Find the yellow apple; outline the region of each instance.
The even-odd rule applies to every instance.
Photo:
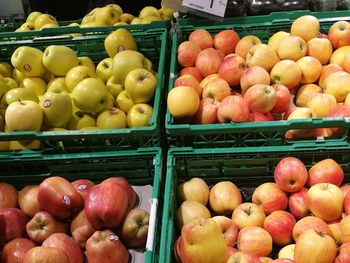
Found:
[[[25,23],[20,26],[20,27],[15,30],[15,32],[26,32],[30,31],[35,30],[35,27],[33,23],[25,22]]]
[[[92,22],[96,21],[95,20],[95,15],[96,11],[100,8],[95,8],[88,13],[88,14],[83,17],[81,24],[81,26],[84,24]]]
[[[124,86],[120,83],[119,83],[113,76],[109,78],[106,84],[106,87],[110,94],[115,98],[117,98],[120,93],[124,90]]]
[[[50,90],[58,88],[64,91],[69,92],[68,87],[67,89],[66,81],[64,77],[58,77],[60,78],[56,78],[50,81],[47,85],[47,90],[50,91]]]
[[[67,87],[70,93],[71,92],[72,92],[78,83],[79,83],[83,80],[89,78],[95,78],[97,77],[95,71],[90,68],[86,66],[77,66],[75,67],[74,67],[67,72],[65,79]]]
[[[95,71],[95,65],[92,60],[92,59],[86,56],[81,56],[83,57],[78,57],[78,62],[80,66],[86,66],[90,68]]]
[[[320,61],[323,65],[328,63],[329,60],[332,54],[333,50],[331,42],[326,38],[312,38],[314,39],[310,39],[307,43],[307,52],[308,56],[310,56],[314,57]]]
[[[329,64],[325,66],[324,65],[319,79],[319,85],[322,89],[324,88],[324,84],[327,77],[332,74],[339,71],[343,71],[343,68],[337,64]]]
[[[302,77],[300,83],[304,84],[308,84],[316,82],[319,78],[321,74],[322,70],[322,64],[315,58],[310,56],[306,56],[301,58],[297,61],[297,62],[302,72]]]
[[[16,88],[8,91],[4,96],[6,104],[9,105],[13,102],[21,100],[23,101],[26,100],[30,100],[38,103],[39,101],[38,97],[35,93],[34,91],[27,89],[20,88]]]
[[[66,127],[67,129],[72,130],[81,130],[82,128],[94,126],[96,125],[96,121],[94,116],[91,114],[85,113],[81,111],[77,111],[73,113],[72,117],[69,121]]]
[[[30,77],[26,78],[25,77],[21,83],[20,82],[19,88],[23,88],[28,89],[32,91],[38,96],[43,95],[46,91],[46,82],[40,78]]]
[[[23,73],[27,76],[34,77],[40,77],[46,70],[46,69],[43,63],[43,52],[40,50],[32,47],[26,46],[22,46],[18,48],[17,48],[12,55],[11,60],[12,65],[18,70]]]
[[[173,17],[173,14],[175,10],[164,5],[162,5],[160,11],[161,14],[165,16],[165,17],[169,19]]]
[[[249,35],[245,36],[239,40],[235,48],[235,53],[243,58],[245,58],[250,48],[254,46],[254,45],[261,44],[261,40],[256,36],[252,35]]]
[[[112,62],[113,62],[112,58],[105,58],[97,65],[96,70],[96,74],[100,79],[106,83],[111,76],[112,78]]]
[[[13,68],[11,64],[7,62],[0,62],[0,76],[1,74],[4,78],[8,77],[12,77],[13,73]]]
[[[308,119],[315,118],[317,117],[316,113],[311,110],[310,108],[304,107],[298,107],[294,109],[288,117],[288,120],[299,119]],[[309,137],[314,135],[315,131],[315,129],[296,129],[294,130],[289,130],[293,135],[294,138],[304,138]]]
[[[108,92],[107,103],[104,109],[108,109],[113,108],[117,105],[114,104],[116,104],[116,100],[112,94]]]
[[[345,59],[346,54],[350,52],[350,45],[346,46],[344,46],[339,48],[334,51],[330,59],[330,63],[333,64],[337,64],[341,66],[343,65],[344,57]]]
[[[16,88],[18,88],[18,84],[13,78],[7,77],[3,79],[5,80],[4,81],[7,86],[10,90]]]
[[[277,84],[281,84],[285,85],[288,89],[293,89],[298,85],[301,80],[302,76],[302,72],[299,66],[295,61],[291,60],[281,60],[275,64],[270,73],[270,75],[272,83]]]
[[[307,45],[305,41],[300,37],[296,36],[288,36],[290,37],[285,37],[281,39],[280,44],[278,48],[278,56],[282,59],[288,59],[296,61],[301,58],[305,56],[307,52]]]
[[[137,104],[136,104],[128,111],[127,116],[127,124],[129,128],[140,127],[148,126],[153,113],[153,107],[147,104],[141,103]]]
[[[41,142],[38,140],[23,140],[21,141],[11,141],[9,144],[9,150],[18,151],[16,150],[31,149],[39,149],[41,146]]]
[[[145,6],[140,12],[139,16],[141,19],[152,16],[155,17],[159,17],[160,19],[160,14],[158,10],[158,9],[154,8],[156,7],[150,6]]]
[[[49,23],[44,25],[39,29],[42,30],[46,28],[56,28],[60,26],[57,24],[51,23]]]
[[[318,34],[320,30],[320,26],[319,22],[317,18],[311,15],[305,15],[298,18],[292,23],[291,30],[291,35],[294,36],[298,36],[305,40],[306,42],[313,38],[317,37],[317,33]]]
[[[249,50],[246,57],[246,61],[249,67],[250,66],[260,66],[267,70],[268,71],[270,71],[273,66],[280,60],[277,55],[275,51],[269,46],[265,44],[259,44],[255,45],[250,49]]]
[[[96,123],[97,127],[98,127],[102,129],[117,129],[126,128],[127,122],[127,118],[125,112],[117,108],[110,108],[112,109],[107,109],[100,113],[97,118]]]
[[[106,6],[96,10],[95,15],[95,21],[98,21],[103,23],[107,25],[112,25],[120,20],[119,19],[119,18],[121,14],[119,11],[114,8],[110,6]]]
[[[123,14],[123,10],[122,9],[119,5],[115,4],[107,4],[106,7],[112,8],[116,10],[118,13]]]
[[[118,53],[125,50],[132,50],[137,51],[137,45],[135,40],[132,34],[127,30],[123,28],[119,28],[111,33],[107,36],[104,42],[105,49],[108,55],[112,58]]]
[[[56,76],[65,76],[70,69],[74,67],[79,65],[78,60],[78,58],[76,54],[73,50],[68,47],[59,45],[49,45],[45,50],[43,56],[43,63],[47,70],[51,72]]]
[[[17,83],[18,85],[22,82],[25,77],[27,77],[26,75],[15,68],[14,67],[12,78],[13,76],[13,78]]]
[[[155,21],[159,21],[163,19],[161,17],[153,16],[149,16],[142,19],[142,24],[148,24]]]
[[[130,22],[135,18],[132,14],[126,13],[122,13],[124,14],[121,14],[120,18],[120,22],[124,22],[128,24],[132,23]]]
[[[39,17],[42,13],[38,11],[34,11],[30,13],[26,19],[26,22],[30,23],[34,23],[37,17]]]
[[[151,100],[152,96],[153,97],[156,86],[156,80],[155,76],[151,72],[146,69],[134,69],[127,74],[124,85],[126,92],[130,98],[134,103],[145,103]]]
[[[296,105],[299,107],[307,107],[307,104],[311,96],[316,93],[322,93],[322,88],[315,84],[306,84],[302,86],[301,86],[298,91],[296,95]]]
[[[168,92],[167,103],[168,109],[171,115],[175,118],[181,118],[189,116],[193,116],[197,111],[199,106],[200,101],[198,93],[191,87],[187,86],[179,86],[170,90],[169,94]]]
[[[290,33],[288,33],[284,31],[278,31],[271,36],[268,41],[268,45],[276,52],[278,52],[279,45],[282,39],[290,36]]]
[[[34,22],[35,29],[40,29],[46,24],[54,24],[58,25],[57,19],[52,16],[48,14],[42,14],[38,16],[37,17]]]
[[[142,24],[142,20],[144,19],[138,17],[134,17],[131,22],[130,24]]]
[[[307,107],[314,111],[318,117],[324,117],[328,116],[329,112],[337,106],[337,102],[334,96],[330,94],[322,93],[315,93],[310,97],[308,102],[307,103]]]
[[[129,98],[125,90],[124,90],[120,92],[116,99],[116,105],[119,109],[123,110],[126,114],[134,105],[134,102]]]
[[[278,258],[287,258],[293,260],[294,260],[294,256],[295,244],[291,244],[287,245],[281,248],[278,254]]]
[[[344,102],[348,93],[350,92],[350,74],[346,72],[339,71],[332,74],[327,77],[325,81],[324,88],[324,93],[333,95],[336,98],[337,102]]]
[[[125,22],[118,22],[114,24],[114,26],[118,26],[129,25]]]
[[[5,82],[6,81],[1,79],[0,84],[0,97],[4,97],[4,96],[10,89]],[[0,74],[0,78],[2,78],[1,76]]]

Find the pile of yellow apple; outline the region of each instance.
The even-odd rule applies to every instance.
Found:
[[[152,62],[139,52],[135,40],[130,32],[121,28],[107,35],[104,44],[108,57],[99,62],[96,67],[93,61],[88,57],[78,57],[74,51],[67,46],[49,45],[44,51],[28,46],[22,46],[16,49],[11,58],[11,64],[4,62],[0,63],[1,127],[1,131],[28,131],[114,129],[139,127],[148,125],[154,109],[149,104],[152,100],[156,86],[156,74],[152,69]],[[12,145],[15,141],[9,144],[10,150],[21,146]]]
[[[152,6],[145,6],[140,12],[138,17],[128,13],[124,13],[121,7],[116,4],[110,4],[103,7],[97,7],[87,14],[82,20],[80,25],[76,22],[66,25],[69,26],[94,27],[119,25],[136,24],[147,24],[155,21],[171,19],[174,11],[171,9],[163,5],[159,10]],[[26,22],[21,25],[15,32],[21,32],[35,30],[40,30],[46,28],[59,27],[59,24],[55,17],[49,14],[44,14],[38,11],[34,11],[28,15]]]
[[[168,108],[171,115],[181,123],[205,124],[235,122],[233,123],[277,120],[281,119],[290,120],[295,119],[337,117],[350,117],[350,23],[346,21],[337,21],[330,27],[327,35],[320,33],[320,23],[314,16],[306,15],[298,18],[291,25],[290,32],[280,31],[273,34],[265,45],[256,35],[246,35],[242,38],[233,30],[224,30],[213,35],[204,29],[198,29],[190,33],[188,40],[181,43],[177,50],[177,61],[181,71],[168,95]],[[309,129],[291,130],[286,133],[286,138],[308,138],[321,136],[328,137],[342,135],[343,129],[323,129]]]

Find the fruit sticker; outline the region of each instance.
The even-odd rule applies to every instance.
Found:
[[[44,101],[43,105],[45,108],[49,108],[50,107],[52,103],[51,104],[51,100],[48,100],[48,99]]]
[[[111,235],[108,236],[108,239],[112,241],[118,241],[119,239],[120,238],[116,235],[111,234]]]
[[[123,45],[119,45],[118,48],[118,52],[124,51],[125,49]]]
[[[24,64],[24,66],[23,67],[25,71],[30,72],[31,70],[31,66],[28,64]]]
[[[85,190],[87,187],[87,185],[85,184],[82,184],[78,185],[76,189],[79,191]]]
[[[68,195],[64,195],[63,198],[62,202],[68,206],[71,204],[70,197]]]

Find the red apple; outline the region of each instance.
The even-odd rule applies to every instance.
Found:
[[[174,88],[178,86],[189,86],[193,88],[198,94],[200,96],[202,92],[202,88],[200,84],[194,76],[189,74],[185,74],[177,78],[174,83]]]
[[[225,55],[232,53],[235,51],[235,48],[240,38],[237,33],[234,30],[230,29],[226,29],[228,30],[224,30],[218,33],[214,36],[214,47],[218,50],[222,51]]]
[[[345,263],[350,262],[350,243],[343,243],[339,248],[339,253],[334,262],[335,263]]]
[[[277,91],[271,86],[260,84],[256,84],[248,89],[245,93],[244,96],[244,100],[247,104],[249,108],[250,111],[255,111],[263,113],[266,113],[272,110],[276,103],[277,97]]]
[[[238,188],[235,184],[229,181],[222,181],[215,184],[211,189],[209,195],[209,200],[210,206],[215,213],[223,215],[229,214],[231,215],[233,211],[236,207],[242,203],[242,197],[241,193]]]
[[[219,102],[215,102],[215,100],[211,98],[203,98],[200,103],[199,107],[196,113],[193,118],[195,124],[209,124],[216,123],[217,121],[217,112],[219,104]]]
[[[135,208],[130,210],[124,219],[120,227],[120,237],[125,245],[128,247],[137,248],[143,247],[144,248],[146,244],[149,226],[149,213],[141,209]]]
[[[18,200],[19,206],[23,212],[32,217],[33,216],[38,212],[42,210],[39,203],[37,198],[39,186],[37,185],[28,185],[23,188],[23,189],[19,191],[18,196]]]
[[[235,95],[231,95],[224,98],[219,105],[217,111],[217,117],[219,122],[222,123],[233,122],[237,123],[244,122],[248,121],[249,115],[249,109],[247,104],[241,96]]]
[[[243,203],[237,207],[236,208],[232,214],[232,221],[237,225],[240,230],[244,228],[245,227],[251,226],[255,226],[262,227],[266,216],[263,209],[259,206],[253,203],[251,203],[245,202],[247,203]]]
[[[83,205],[83,201],[80,195],[76,190],[72,184],[64,178],[56,176],[45,179],[39,186],[38,193],[38,201],[41,207],[57,218],[60,219],[67,219],[77,212],[81,209]]]
[[[227,251],[228,257],[229,257],[239,251],[237,250],[239,249],[237,249],[233,247],[227,247]],[[178,260],[177,262],[179,262]],[[238,233],[237,234],[238,236]]]
[[[82,263],[83,261],[83,254],[78,244],[72,239],[67,235],[63,233],[55,233],[51,235],[43,242],[42,246],[45,247],[57,248],[63,250],[69,257],[69,262],[72,263]]]
[[[274,212],[267,216],[264,222],[263,228],[270,234],[275,244],[283,246],[292,243],[293,239],[292,236],[292,232],[296,221],[293,215],[285,211],[274,211]]]
[[[13,208],[17,207],[18,194],[16,188],[13,186],[7,183],[0,182],[0,211],[7,208]]]
[[[211,74],[216,73],[217,73],[221,64],[222,60],[221,56],[218,53],[214,48],[209,48],[202,50],[198,55],[195,64],[195,65],[199,70],[200,71],[202,76],[205,77]]]
[[[66,233],[67,231],[67,226],[63,223],[54,218],[52,215],[45,211],[41,211],[37,213],[36,213],[32,219],[27,223],[26,228],[27,233],[30,239],[37,243],[41,243],[40,244],[52,234],[55,233]]]
[[[224,79],[218,78],[216,79],[210,80],[203,88],[202,93],[202,97],[205,98],[213,98],[216,102],[220,102],[225,98],[231,94],[231,90],[229,84]]]
[[[27,252],[24,258],[23,263],[39,263],[37,262],[44,263],[70,263],[69,259],[70,255],[67,255],[63,250],[58,248],[46,247],[39,246],[31,249]]]
[[[284,192],[279,188],[277,184],[273,183],[264,183],[257,187],[254,192],[252,198],[253,203],[260,205],[263,209],[266,215],[267,214],[268,215],[275,211],[281,210],[285,210],[287,208],[288,204],[288,198],[285,192]]]
[[[212,218],[219,226],[220,230],[223,235],[227,246],[229,247],[233,247],[237,241],[238,233],[238,227],[230,218],[223,216],[215,216]]]
[[[128,209],[129,203],[129,197],[126,188],[121,185],[113,180],[108,180],[110,181],[105,181],[91,188],[85,201],[85,211],[86,217],[91,226],[96,229],[111,228],[118,226],[120,224]]]
[[[290,104],[292,100],[292,97],[290,92],[288,88],[285,86],[281,84],[274,84],[272,87],[276,89],[276,96],[277,96],[275,105],[271,111],[273,113],[277,114],[281,114],[285,112],[289,109]]]
[[[308,229],[312,229],[318,232],[322,233],[326,235],[330,235],[331,237],[331,232],[327,224],[321,219],[317,217],[313,216],[307,216],[297,221],[293,229],[293,233],[292,233],[294,241],[297,241],[298,237]]]
[[[239,40],[235,48],[235,54],[236,54],[244,58],[245,58],[250,48],[254,46],[254,45],[261,44],[261,40],[257,37],[253,35],[248,35],[246,36],[245,36]]]
[[[288,192],[297,192],[303,188],[308,178],[308,172],[304,164],[298,159],[294,157],[285,157],[279,161],[274,171],[274,178],[276,183],[283,191]]]
[[[308,41],[307,44],[308,49],[307,54],[309,56],[315,57],[317,59],[324,65],[327,64],[332,54],[333,49],[332,48],[332,44],[328,38],[313,38]]]
[[[75,216],[71,223],[70,228],[71,233],[74,240],[78,243],[81,248],[85,248],[86,242],[94,233],[95,231],[86,218],[85,212],[83,209],[79,214]]]
[[[261,122],[270,121],[268,117],[264,114],[259,112],[253,111],[255,112],[250,112],[249,114],[248,121],[251,122]]]
[[[196,29],[198,30],[194,30],[189,36],[189,40],[198,44],[202,50],[204,49],[213,47],[213,38],[211,35],[207,30],[203,29]]]
[[[350,45],[350,23],[346,21],[337,21],[330,27],[328,33],[328,37],[332,44],[334,49],[336,49],[343,46]]]
[[[228,258],[227,263],[261,263],[261,262],[257,256],[251,253],[246,253],[238,251],[239,252],[237,252],[233,254]]]
[[[259,66],[251,66],[246,69],[243,73],[241,77],[240,82],[241,89],[243,94],[251,87],[257,84],[262,84],[269,85],[270,83],[270,76],[268,72],[263,68]]]
[[[343,71],[343,69],[340,65],[336,64],[329,64],[324,66],[323,66],[320,77],[318,82],[319,86],[323,89],[325,86],[325,81],[327,78],[327,77],[336,72]]]
[[[195,65],[195,62],[198,55],[201,50],[201,49],[197,43],[190,41],[185,41],[181,43],[178,48],[177,59],[178,63],[183,67],[190,67]]]
[[[345,199],[346,197],[350,192],[350,184],[345,184],[340,187],[343,192],[344,196]]]
[[[183,68],[180,72],[180,76],[187,74],[189,74],[193,76],[197,79],[198,82],[201,82],[203,78],[201,74],[201,73],[198,68],[194,67],[185,67],[187,68]]]
[[[80,180],[73,181],[72,184],[80,195],[81,195],[82,199],[85,201],[87,194],[91,187],[92,187],[96,184],[91,181],[86,179],[78,179]]]
[[[272,263],[274,260],[269,257],[259,257],[260,263]]]
[[[127,263],[129,260],[129,254],[127,250],[117,235],[116,235],[110,230],[106,230],[102,231],[97,231],[87,240],[86,244],[86,248],[87,258],[89,263],[98,263],[102,262],[107,263],[111,263],[115,262],[122,263]]]
[[[0,213],[0,250],[6,242],[5,238],[6,230],[6,225],[4,215],[1,215]]]
[[[340,187],[343,181],[344,177],[344,172],[341,166],[334,160],[329,158],[330,159],[325,159],[318,162],[309,169],[309,175],[307,183],[309,187],[319,183],[331,183],[339,187]]]
[[[26,225],[30,218],[21,210],[17,208],[7,208],[1,211],[0,212],[0,216],[3,216],[5,228],[5,241],[10,241],[15,238],[24,237],[26,234]]]
[[[307,193],[308,189],[304,188],[302,188],[302,189],[296,192],[290,194],[289,199],[289,209],[296,219],[300,219],[307,216],[311,214],[307,204]]]
[[[348,105],[343,105],[335,107],[332,111],[328,114],[328,117],[350,117],[350,106]],[[344,132],[344,128],[331,128],[332,131],[335,136],[339,136],[343,134]]]
[[[227,81],[230,86],[235,86],[239,84],[240,82],[241,75],[242,75],[247,66],[244,59],[238,55],[232,54],[225,56],[218,70],[218,73],[219,77]]]
[[[3,249],[1,255],[1,262],[4,263],[10,263],[23,262],[24,257],[27,252],[28,251],[35,246],[34,242],[28,239],[24,238],[15,238],[6,244]]]
[[[264,229],[259,227],[253,227],[255,226],[251,227],[246,227],[241,230],[240,231],[238,235],[238,250],[247,253],[251,253],[259,257],[266,256],[270,254],[272,250],[272,245],[273,241],[272,238],[268,232]]]

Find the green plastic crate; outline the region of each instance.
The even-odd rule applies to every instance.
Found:
[[[350,118],[323,118],[261,122],[231,123],[202,125],[182,124],[177,124],[171,114],[167,111],[165,120],[166,134],[169,145],[178,147],[185,146],[200,148],[225,147],[242,147],[269,146],[286,145],[298,142],[312,143],[316,140],[286,140],[284,134],[291,129],[297,129],[340,127],[346,128],[346,132],[341,138],[331,139],[324,139],[332,141],[342,140],[343,141],[348,140]],[[194,30],[200,28],[206,29],[213,35],[225,29],[234,29],[241,37],[252,34],[257,36],[261,39],[263,43],[267,43],[268,38],[276,32],[283,30],[289,31],[291,25],[295,18],[308,13],[301,11],[302,12],[280,13],[275,13],[268,16],[262,16],[238,18],[227,19],[222,22],[215,25],[207,26],[197,25],[196,21],[193,22],[195,26],[188,24],[181,26],[172,35],[172,46],[170,70],[170,75],[168,91],[171,90],[180,68],[177,62],[177,49],[180,43],[188,39],[189,34]],[[321,27],[321,32],[327,32],[329,28],[335,21],[344,20],[350,21],[350,12],[338,11],[340,12],[328,12],[314,13],[319,19]],[[318,139],[323,141],[323,137]]]
[[[164,66],[166,62],[167,33],[166,29],[161,29],[142,32],[134,32],[132,33],[137,42],[139,51],[152,61],[157,73],[157,83],[153,103],[153,114],[150,121],[149,126],[133,128],[103,130],[89,131],[66,131],[44,132],[4,132],[0,133],[0,141],[27,140],[39,140],[42,145],[41,153],[69,153],[107,151],[136,149],[140,147],[149,147],[161,145],[160,130],[160,121],[161,97],[163,96],[164,74]],[[20,46],[26,45],[38,48],[43,50],[47,46],[52,44],[59,45],[65,45],[73,49],[80,56],[89,56],[95,63],[109,56],[105,53],[104,44],[105,35],[93,35],[75,39],[47,38],[42,38],[34,40],[27,40],[2,42],[0,50],[0,61],[10,61],[11,56],[15,49]],[[0,158],[7,158],[13,154],[9,152],[0,152]]]
[[[169,150],[167,160],[167,167],[165,187],[161,237],[160,241],[161,245],[160,249],[159,262],[166,263],[176,262],[173,249],[175,240],[181,234],[176,223],[176,212],[179,204],[177,200],[177,191],[179,184],[194,177],[199,177],[205,180],[209,186],[213,185],[218,182],[225,180],[231,181],[239,187],[242,193],[243,199],[250,201],[251,196],[255,187],[262,183],[274,181],[273,172],[276,165],[283,157],[292,156],[298,158],[305,164],[308,169],[317,162],[327,158],[331,158],[337,161],[343,168],[346,182],[350,182],[350,144],[338,144],[330,143],[323,146],[314,145],[314,147],[296,146],[288,146],[249,148],[240,147],[234,148],[207,149],[177,148]]]
[[[139,150],[112,152],[84,153],[80,154],[34,155],[19,159],[13,158],[10,160],[0,160],[0,182],[6,182],[12,184],[19,189],[27,185],[38,184],[46,178],[52,176],[61,176],[71,181],[84,178],[91,180],[97,183],[109,177],[120,176],[124,177],[134,186],[152,185],[152,200],[145,200],[150,202],[151,209],[150,220],[150,227],[145,254],[145,263],[158,263],[161,214],[162,206],[160,192],[162,185],[162,156],[160,148],[140,148]]]

